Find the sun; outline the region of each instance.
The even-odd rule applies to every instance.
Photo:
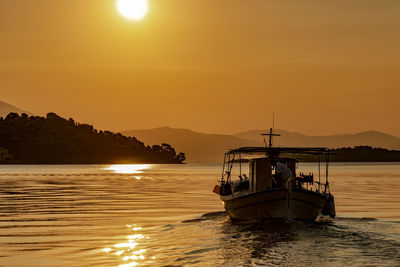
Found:
[[[147,0],[118,0],[117,2],[117,6],[119,13],[128,19],[133,20],[139,20],[143,18],[147,13],[148,9],[148,4]]]

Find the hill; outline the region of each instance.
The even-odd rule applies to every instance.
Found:
[[[8,114],[13,112],[14,113],[20,114],[25,113],[29,115],[32,115],[32,113],[23,110],[17,107],[11,105],[7,103],[0,101],[0,117],[6,117]]]
[[[122,132],[124,134],[128,136],[134,136],[147,144],[167,142],[180,151],[184,151],[188,162],[223,162],[224,153],[229,149],[241,146],[252,146],[257,145],[257,142],[251,140],[247,140],[237,137],[228,135],[200,133],[185,129],[176,129],[168,127],[161,127],[159,128],[144,130],[134,130]]]
[[[361,146],[368,146],[400,150],[400,138],[384,133],[376,131],[366,131],[354,134],[346,134],[322,136],[308,136],[300,133],[284,131],[284,130],[278,129],[274,131],[282,136],[274,138],[274,145],[279,146],[321,147],[335,148]],[[260,134],[268,131],[264,130],[254,130],[240,133],[235,135],[236,137],[243,138],[255,141],[259,140],[259,145],[262,145],[262,139],[260,139]]]
[[[48,113],[46,117],[30,116],[23,114],[20,116],[16,113],[11,113],[4,119],[0,116],[0,162],[5,163],[52,164],[85,164],[108,163],[182,163],[185,158],[183,153],[177,154],[174,148],[167,144],[147,146],[133,137],[126,137],[119,133],[114,133],[107,131],[99,131],[95,129],[90,125],[77,123],[72,119],[66,120],[53,113]]]
[[[224,154],[228,149],[243,146],[264,146],[263,140],[260,134],[265,130],[257,130],[249,131],[233,135],[209,134],[197,132],[185,129],[176,129],[168,127],[161,127],[153,129],[125,131],[123,134],[136,137],[147,144],[167,142],[180,151],[185,151],[188,162],[222,162]],[[337,148],[361,146],[368,146],[385,148],[390,149],[400,149],[400,139],[387,134],[374,131],[363,132],[356,134],[349,134],[325,136],[309,136],[299,133],[282,130],[277,130],[282,136],[274,138],[274,146],[285,146],[308,147],[321,146],[331,148]]]

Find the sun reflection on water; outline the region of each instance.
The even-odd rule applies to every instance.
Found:
[[[151,168],[151,164],[121,164],[119,165],[112,165],[106,168],[103,169],[105,170],[109,170],[115,173],[122,174],[138,174],[143,173],[144,170]],[[140,179],[140,176],[135,176],[136,179]]]
[[[129,262],[119,265],[119,267],[128,267],[137,266],[140,264],[144,264],[144,260],[146,259],[145,254],[147,250],[142,248],[138,249],[137,247],[141,245],[141,241],[150,237],[140,233],[136,233],[126,237],[127,242],[116,243],[113,247],[108,247],[100,250],[108,254],[113,254],[119,257],[124,262]],[[133,231],[137,231],[142,230],[142,227],[135,225],[125,225]],[[155,257],[151,257],[151,259],[155,260]]]
[[[119,265],[119,267],[133,267],[138,265],[138,263],[136,262],[131,262],[133,263]]]

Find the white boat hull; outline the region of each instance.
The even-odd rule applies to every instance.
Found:
[[[221,196],[225,209],[233,220],[256,221],[271,218],[290,218],[304,220],[315,220],[322,210],[327,200],[329,195],[308,190],[296,189],[292,189],[291,200],[286,188],[280,188],[242,195],[240,196]]]

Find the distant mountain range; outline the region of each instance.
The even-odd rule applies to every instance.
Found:
[[[222,162],[225,153],[228,149],[243,146],[260,146],[264,145],[263,140],[260,134],[268,131],[266,130],[254,130],[240,133],[233,135],[209,134],[197,132],[185,129],[176,129],[168,127],[162,127],[158,128],[145,130],[134,130],[122,132],[123,135],[134,136],[146,144],[155,144],[166,143],[170,144],[178,150],[186,153],[187,158],[187,162]],[[390,149],[400,150],[400,138],[376,131],[367,131],[355,134],[346,134],[323,136],[310,136],[299,133],[282,130],[278,130],[274,131],[282,135],[279,137],[274,137],[274,146],[285,146],[308,147],[320,146],[331,148],[352,147],[361,145],[365,145]]]
[[[9,113],[14,112],[20,114],[25,113],[29,115],[31,115],[33,114],[29,112],[21,109],[19,108],[4,102],[0,101],[0,117],[6,117]]]
[[[254,146],[259,145],[257,141],[243,139],[232,135],[212,134],[207,134],[193,131],[186,129],[176,129],[168,127],[161,127],[159,128],[144,130],[134,130],[122,132],[122,134],[129,136],[134,136],[146,144],[160,144],[162,143],[175,144],[174,146],[177,151],[182,151],[186,154],[187,162],[223,162],[224,152],[231,148],[243,146]]]
[[[178,151],[186,152],[187,162],[205,162],[210,163],[223,161],[224,153],[229,149],[244,146],[264,146],[263,138],[259,135],[269,130],[254,130],[238,133],[233,135],[213,134],[208,134],[185,129],[176,129],[168,127],[160,127],[154,129],[125,131],[121,133],[128,136],[136,137],[147,145],[166,143],[171,145]],[[361,145],[391,149],[400,150],[400,138],[385,133],[374,131],[366,131],[354,134],[343,134],[323,136],[310,136],[295,132],[291,132],[280,129],[274,131],[282,135],[279,137],[274,137],[273,142],[275,146],[317,147],[321,146],[331,148],[353,147]],[[11,111],[19,114],[24,113],[31,115],[33,114],[7,103],[0,101],[0,117],[6,117]]]
[[[342,134],[323,136],[310,136],[299,133],[286,131],[284,130],[278,129],[273,132],[280,134],[282,135],[279,137],[274,137],[274,145],[279,146],[321,147],[335,148],[348,147],[352,147],[362,145],[391,149],[400,149],[400,138],[384,133],[376,131],[366,131],[354,134]],[[265,130],[253,130],[236,134],[235,136],[241,138],[255,141],[257,140],[262,141],[259,134],[269,132]]]

